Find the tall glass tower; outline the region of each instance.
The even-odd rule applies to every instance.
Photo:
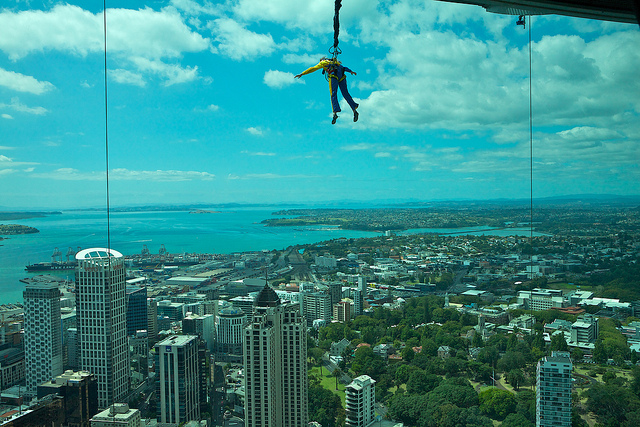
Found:
[[[126,313],[125,300],[126,278],[123,254],[114,250],[103,248],[93,248],[80,251],[75,255],[78,262],[76,274],[76,297],[77,325],[80,341],[80,358],[82,369],[95,375],[98,386],[98,404],[100,408],[106,408],[124,398],[128,391],[128,357],[126,333]]]

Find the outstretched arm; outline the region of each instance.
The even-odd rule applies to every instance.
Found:
[[[357,73],[353,71],[349,68],[347,67],[343,67],[344,69],[344,71],[351,73],[353,75],[357,75]]]
[[[318,63],[317,65],[309,68],[301,73],[297,75],[295,75],[295,78],[299,78],[304,75],[314,72],[322,68],[322,63]]]

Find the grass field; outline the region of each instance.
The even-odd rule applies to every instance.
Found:
[[[321,367],[313,367],[310,373],[320,377],[322,387],[332,392],[340,397],[344,409],[345,406],[345,386],[338,381],[338,391],[335,386],[336,382],[335,377],[332,376],[326,368],[322,368],[322,374],[320,373]]]

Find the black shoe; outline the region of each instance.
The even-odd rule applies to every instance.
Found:
[[[356,122],[357,122],[359,117],[359,113],[358,112],[354,110],[354,114],[353,121]]]
[[[338,116],[336,113],[334,113],[333,118],[331,123],[334,124],[336,123]]]

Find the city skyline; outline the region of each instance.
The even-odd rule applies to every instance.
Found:
[[[323,0],[302,3],[244,0],[229,4],[175,0],[141,4],[137,9],[124,2],[107,2],[108,115],[110,198],[113,205],[140,203],[321,203],[334,200],[441,199],[528,199],[530,190],[528,31],[532,35],[533,175],[534,198],[573,194],[635,194],[639,175],[638,115],[640,86],[635,76],[640,60],[635,48],[640,40],[638,26],[555,16],[533,17],[525,29],[515,24],[517,17],[487,13],[480,7],[431,1],[366,2],[345,0],[341,11],[340,60],[359,74],[348,77],[350,92],[360,104],[360,121],[353,123],[347,107],[335,126],[331,126],[327,84],[319,72],[297,80],[292,76],[315,64],[332,44],[333,1]],[[0,70],[0,198],[5,208],[53,207],[59,209],[105,205],[105,126],[103,18],[101,4],[91,7],[78,3],[9,1],[0,12]]]

